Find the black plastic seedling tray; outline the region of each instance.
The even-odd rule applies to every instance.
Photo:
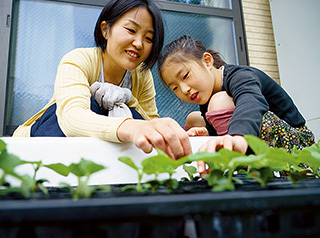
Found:
[[[182,181],[178,189],[168,194],[165,189],[160,189],[154,194],[147,194],[143,195],[136,192],[120,192],[122,185],[112,185],[112,192],[108,194],[99,191],[90,199],[72,200],[65,189],[55,188],[49,188],[49,197],[41,194],[33,194],[30,199],[24,199],[19,196],[10,195],[0,198],[0,237],[117,237],[159,237],[163,238],[176,237],[244,237],[320,237],[320,179],[309,179],[299,182],[295,189],[291,182],[284,179],[276,179],[263,188],[253,180],[242,179],[244,183],[237,187],[236,191],[232,191],[213,193],[204,181],[187,183]]]

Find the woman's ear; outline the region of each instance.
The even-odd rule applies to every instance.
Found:
[[[110,28],[108,23],[106,21],[102,21],[100,25],[102,34],[105,39],[107,40],[109,29]]]
[[[202,60],[204,64],[208,67],[213,67],[214,60],[211,54],[207,52],[205,52],[202,57]]]

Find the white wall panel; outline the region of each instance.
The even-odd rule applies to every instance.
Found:
[[[319,15],[320,4],[320,0],[270,0],[270,6],[273,24],[281,84],[291,96],[306,119],[308,127],[315,133],[317,142],[320,138],[320,112],[319,108],[320,96],[320,78],[319,74],[320,66],[320,29],[319,25],[320,21],[320,13]]]

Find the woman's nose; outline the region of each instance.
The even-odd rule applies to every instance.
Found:
[[[141,37],[137,37],[139,36],[135,37],[132,44],[138,49],[140,49],[144,46],[143,45]]]

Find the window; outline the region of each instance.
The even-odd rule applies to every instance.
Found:
[[[5,86],[2,93],[6,96],[6,101],[0,101],[1,106],[6,109],[0,115],[3,122],[3,135],[11,135],[16,127],[23,123],[43,107],[52,97],[56,72],[59,62],[63,55],[74,48],[95,46],[93,34],[95,23],[105,2],[101,0],[89,1],[79,1],[19,0],[8,3],[8,8],[12,8],[12,17],[10,42],[1,42],[2,46],[10,53],[8,59],[4,56],[0,56],[2,60],[8,62],[8,70],[0,69],[1,79],[0,83]],[[240,0],[229,1],[225,0],[178,0],[176,1],[155,1],[162,11],[165,22],[165,44],[185,34],[200,40],[208,47],[221,53],[226,62],[234,64],[247,64],[247,60],[241,15]],[[198,105],[191,105],[183,104],[172,94],[165,89],[159,79],[156,65],[152,70],[157,94],[156,99],[160,117],[168,116],[177,120],[180,125],[184,125],[187,114],[198,109]],[[1,24],[1,34],[4,29]]]

